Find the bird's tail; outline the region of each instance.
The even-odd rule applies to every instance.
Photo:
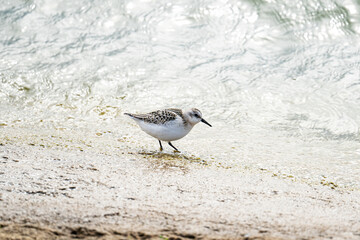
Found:
[[[127,115],[131,117],[132,119],[137,120],[142,120],[145,118],[140,114],[134,114],[128,113],[124,113],[124,115]]]

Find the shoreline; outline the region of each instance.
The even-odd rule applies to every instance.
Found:
[[[110,228],[89,228],[85,226],[77,226],[73,227],[67,226],[44,226],[40,224],[28,224],[0,222],[0,239],[15,239],[32,238],[48,240],[51,239],[209,239],[207,240],[216,239],[224,239],[271,240],[280,240],[281,238],[258,236],[254,236],[250,237],[245,235],[234,238],[232,237],[217,236],[215,235],[210,237],[208,236],[177,232],[173,230],[165,230],[157,232],[149,230],[145,231],[125,230],[114,227]]]
[[[78,150],[77,142],[68,149],[45,146],[32,140],[21,141],[3,138],[0,147],[0,221],[2,225],[0,232],[6,238],[13,234],[21,236],[35,237],[30,234],[47,234],[55,239],[74,238],[81,236],[88,239],[102,237],[106,239],[127,237],[158,239],[162,237],[176,239],[196,238],[214,239],[329,239],[357,239],[360,235],[360,205],[356,199],[360,199],[360,191],[333,188],[327,186],[313,185],[273,176],[265,172],[242,169],[221,168],[196,157],[166,153],[136,151],[124,140],[116,153],[97,151],[91,147],[81,146],[82,150]],[[56,234],[62,229],[67,229],[62,236]]]

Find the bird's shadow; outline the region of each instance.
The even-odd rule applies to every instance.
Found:
[[[140,151],[137,153],[141,155],[145,158],[150,160],[149,162],[153,168],[157,169],[170,170],[174,170],[179,169],[183,171],[183,172],[187,172],[188,171],[191,164],[199,164],[204,166],[208,166],[209,164],[204,160],[200,158],[193,155],[189,155],[181,153],[170,153],[154,151]]]

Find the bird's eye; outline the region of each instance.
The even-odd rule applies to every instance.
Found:
[[[195,117],[198,118],[199,118],[199,115],[198,114],[194,114]]]

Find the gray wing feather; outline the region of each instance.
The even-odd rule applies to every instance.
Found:
[[[157,124],[164,124],[167,122],[175,120],[177,116],[183,117],[182,116],[182,111],[179,109],[166,109],[162,110],[159,110],[145,114],[134,114],[124,113],[127,115],[133,118],[141,120],[145,122]]]
[[[168,108],[170,109],[165,109],[165,111],[170,111],[176,113],[178,116],[183,117],[183,113],[181,109],[173,108]]]

